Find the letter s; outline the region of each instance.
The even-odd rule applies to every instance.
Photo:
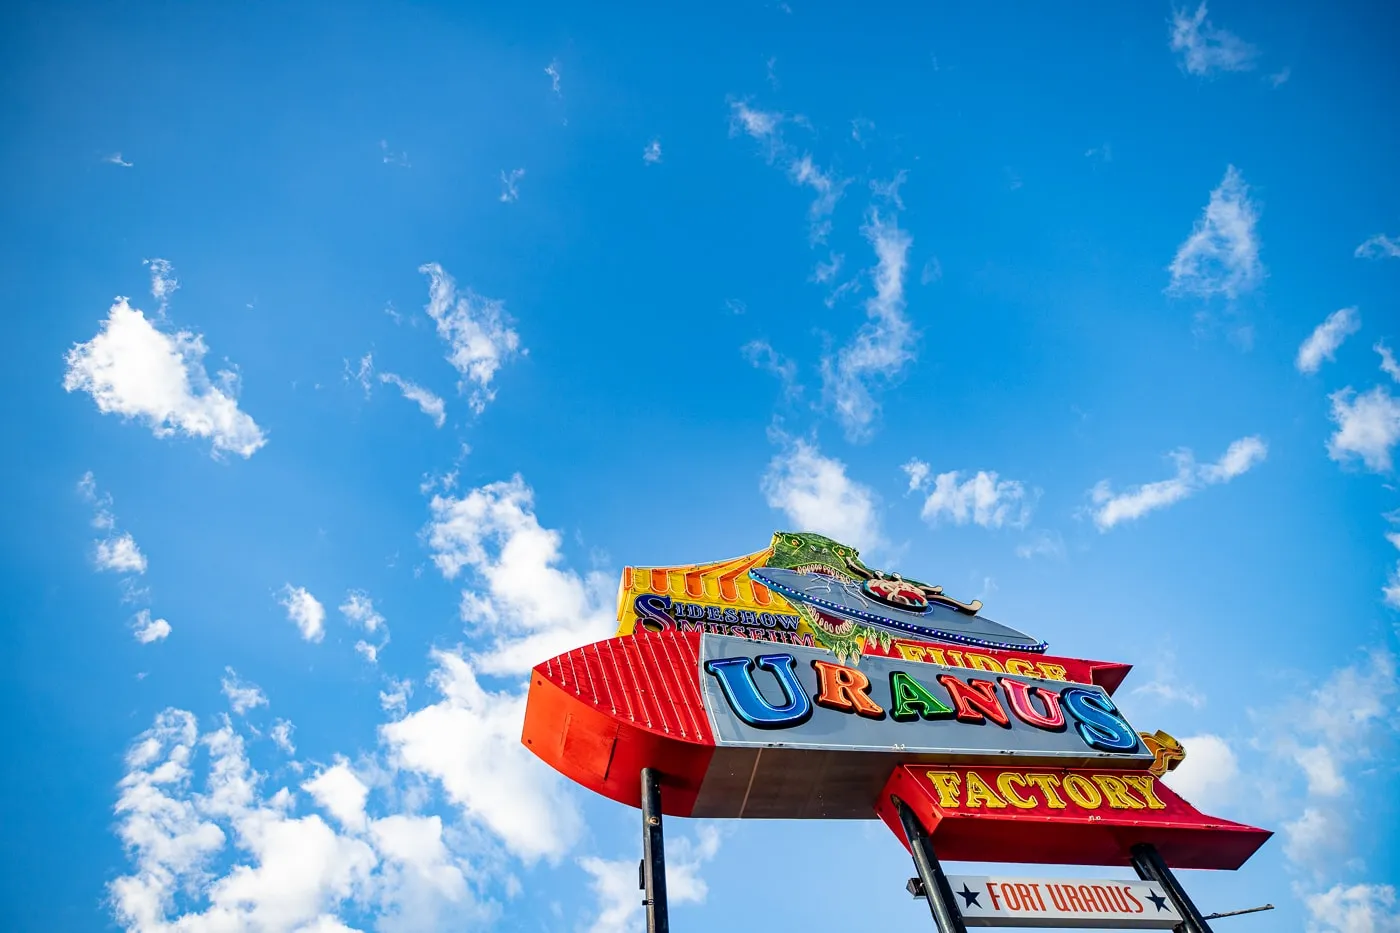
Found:
[[[1077,719],[1076,730],[1089,747],[1105,751],[1125,753],[1135,751],[1139,745],[1138,736],[1106,696],[1081,688],[1074,687],[1064,690],[1061,696],[1062,705]]]
[[[675,628],[674,621],[668,613],[672,602],[669,596],[650,594],[640,594],[634,601],[634,608],[637,614],[637,622],[649,631],[657,632]]]

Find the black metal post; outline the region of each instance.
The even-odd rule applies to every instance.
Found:
[[[913,857],[938,933],[966,933],[966,928],[961,915],[955,906],[954,895],[934,851],[927,833],[911,809],[897,797],[892,797],[892,802],[898,814]]]
[[[1184,933],[1212,933],[1211,928],[1184,890],[1175,876],[1154,846],[1146,842],[1132,846],[1132,864],[1141,879],[1153,881],[1160,885],[1183,919]]]
[[[648,933],[669,933],[661,799],[660,794],[660,775],[650,768],[641,771],[641,793],[643,824],[643,845],[642,880],[644,891]]]

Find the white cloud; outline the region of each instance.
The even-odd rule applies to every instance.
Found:
[[[332,814],[343,827],[350,830],[363,830],[367,825],[365,806],[370,790],[355,774],[344,759],[339,759],[333,766],[322,770],[314,777],[301,785],[323,808]]]
[[[1174,504],[1189,497],[1208,485],[1225,483],[1247,471],[1267,458],[1267,445],[1260,437],[1252,436],[1235,440],[1217,463],[1197,465],[1189,449],[1181,449],[1171,454],[1177,465],[1177,474],[1173,478],[1130,488],[1114,495],[1107,480],[1102,481],[1090,491],[1093,518],[1100,531],[1106,531],[1124,521],[1135,520],[1151,512]]]
[[[785,397],[791,399],[802,395],[802,386],[796,382],[797,364],[791,359],[775,351],[770,344],[762,340],[753,340],[743,346],[741,351],[745,359],[753,366],[771,373],[779,379]]]
[[[269,705],[265,695],[257,685],[240,679],[232,667],[226,667],[221,683],[222,692],[227,698],[234,713],[241,715],[254,707]]]
[[[785,440],[783,450],[773,457],[762,479],[761,488],[770,507],[782,510],[795,529],[823,534],[862,550],[876,549],[882,542],[875,496],[870,488],[849,478],[841,461],[823,456],[815,446],[801,439]]]
[[[1133,695],[1153,696],[1164,703],[1183,703],[1195,709],[1200,709],[1205,705],[1206,699],[1195,687],[1182,681],[1176,666],[1176,655],[1170,650],[1159,652],[1153,680],[1138,686],[1132,690]]]
[[[591,856],[579,859],[579,864],[591,877],[591,885],[598,903],[598,913],[588,928],[588,933],[632,933],[638,926],[643,908],[638,887],[638,862],[633,859],[606,860]],[[719,832],[713,827],[701,825],[694,840],[684,837],[668,840],[666,878],[668,898],[672,904],[703,903],[709,890],[699,873],[702,865],[715,857],[719,846]]]
[[[1383,258],[1400,258],[1400,239],[1390,237],[1383,234],[1376,234],[1366,240],[1357,247],[1354,253],[1356,258],[1378,259]]]
[[[274,721],[269,733],[270,737],[276,746],[288,755],[295,755],[296,749],[292,736],[295,730],[294,724],[286,719],[279,718]]]
[[[478,415],[495,396],[492,381],[503,363],[520,351],[519,336],[507,323],[502,302],[478,295],[470,289],[459,295],[454,279],[436,263],[428,263],[418,269],[430,277],[430,300],[426,310],[436,324],[438,334],[450,345],[448,360],[461,376],[460,392],[467,383],[474,386],[468,404]]]
[[[380,375],[381,382],[396,385],[405,398],[416,403],[422,412],[433,420],[436,427],[441,428],[445,422],[445,401],[426,388],[392,373],[385,372]]]
[[[1289,80],[1291,76],[1291,67],[1286,66],[1278,71],[1268,75],[1267,79],[1271,87],[1275,89],[1279,88]]]
[[[523,168],[516,168],[507,172],[503,170],[500,174],[502,189],[499,200],[504,203],[512,203],[518,200],[519,195],[518,186],[519,181],[527,174]]]
[[[1394,609],[1400,610],[1400,562],[1397,562],[1396,568],[1388,576],[1386,585],[1382,587],[1382,595],[1384,604]]]
[[[1400,366],[1390,348],[1382,340],[1373,345],[1373,349],[1381,358],[1380,367],[1382,371],[1394,381],[1400,382]]]
[[[731,122],[730,131],[732,136],[741,131],[755,139],[773,146],[780,145],[779,128],[784,119],[781,113],[755,110],[742,101],[731,101]]]
[[[147,644],[164,639],[171,633],[172,628],[168,621],[162,618],[152,619],[150,609],[142,609],[134,617],[131,624],[133,634],[137,641],[143,644]]]
[[[562,780],[525,748],[520,739],[525,701],[523,692],[490,692],[480,685],[473,664],[459,653],[436,651],[432,655],[437,666],[432,679],[443,699],[380,728],[400,767],[436,779],[448,797],[469,818],[489,828],[513,854],[528,862],[561,856],[582,833],[582,817]],[[543,653],[532,657],[534,663],[550,655]]]
[[[809,208],[810,240],[813,244],[824,242],[830,231],[831,223],[829,219],[842,195],[847,182],[822,169],[812,161],[810,155],[804,154],[801,158],[792,162],[788,169],[791,180],[797,185],[810,187],[817,195]]]
[[[1170,267],[1171,279],[1168,291],[1174,294],[1192,294],[1204,297],[1219,295],[1232,299],[1253,289],[1266,273],[1259,256],[1259,243],[1257,235],[1258,210],[1248,197],[1248,188],[1236,167],[1230,164],[1220,185],[1211,192],[1209,202],[1189,237],[1180,246]]]
[[[304,640],[320,643],[324,636],[324,628],[325,608],[305,587],[293,587],[289,582],[281,589],[279,602],[286,609],[288,618],[295,624]]]
[[[1337,350],[1346,338],[1359,330],[1361,323],[1356,307],[1347,307],[1334,312],[1315,328],[1299,347],[1295,363],[1299,372],[1309,374],[1317,372],[1323,361],[1333,361]]]
[[[607,636],[615,626],[615,581],[599,571],[584,577],[562,566],[561,539],[559,532],[541,527],[534,513],[533,492],[518,476],[472,490],[460,498],[436,496],[431,500],[432,521],[425,532],[434,562],[448,580],[469,569],[476,586],[462,591],[462,615],[474,631],[496,637],[490,650],[471,659],[480,670],[490,673],[523,673],[543,659]]]
[[[1350,765],[1369,760],[1377,743],[1376,731],[1387,729],[1400,689],[1394,656],[1383,650],[1372,650],[1363,661],[1336,670],[1322,684],[1304,695],[1297,693],[1275,712],[1273,726],[1262,735],[1259,743],[1278,760],[1293,766],[1304,785],[1299,817],[1284,826],[1286,856],[1295,864],[1312,870],[1317,877],[1335,869],[1338,860],[1350,851],[1349,798],[1351,790]]]
[[[94,561],[99,570],[109,570],[119,572],[144,574],[147,568],[147,559],[141,551],[130,533],[125,532],[111,536],[103,541],[97,542]]]
[[[899,210],[904,210],[904,205],[900,193],[900,189],[907,180],[907,170],[900,169],[892,179],[887,182],[872,179],[868,184],[873,196],[889,203]]]
[[[407,702],[413,691],[412,680],[389,677],[386,681],[387,689],[380,691],[379,696],[381,707],[384,711],[396,716],[401,717],[407,713]]]
[[[157,300],[159,313],[163,317],[168,307],[170,297],[179,289],[180,284],[174,273],[173,265],[167,260],[159,258],[143,260],[143,264],[149,267],[151,279],[151,295]]]
[[[375,633],[387,627],[384,616],[375,609],[372,598],[362,591],[351,591],[347,594],[345,602],[339,606],[339,610],[346,618],[350,622],[362,628],[369,633]]]
[[[561,75],[559,62],[557,60],[552,60],[543,71],[551,78],[551,88],[554,94],[561,96]]]
[[[1000,528],[1006,525],[1022,529],[1029,521],[1032,508],[1030,495],[1020,481],[1000,480],[996,472],[980,471],[960,483],[961,472],[953,471],[939,474],[934,480],[933,488],[922,506],[921,517],[932,526],[944,518],[958,525],[964,525],[970,521],[985,528]],[[910,473],[911,489],[915,475]]]
[[[1400,933],[1400,917],[1395,888],[1387,884],[1337,884],[1326,891],[1308,896],[1305,901],[1309,914],[1307,933]]]
[[[892,219],[884,220],[873,211],[863,232],[876,251],[877,264],[873,271],[876,293],[864,303],[868,320],[858,331],[852,341],[839,349],[835,357],[826,357],[822,363],[824,387],[849,438],[855,440],[868,437],[880,409],[871,390],[878,383],[893,380],[913,358],[914,331],[905,315],[904,286],[911,238]]]
[[[1042,556],[1047,557],[1064,558],[1066,551],[1063,539],[1059,532],[1043,530],[1039,530],[1031,534],[1027,540],[1015,548],[1018,558],[1029,559]]]
[[[653,139],[644,149],[642,157],[644,163],[649,165],[659,163],[662,159],[662,148],[659,139]]]
[[[908,492],[913,492],[923,488],[931,474],[930,465],[916,458],[912,458],[900,467],[908,475]]]
[[[115,527],[115,517],[111,511],[113,500],[109,493],[99,493],[93,472],[88,470],[80,479],[77,485],[77,490],[84,500],[94,506],[94,515],[92,521],[92,526],[99,529],[110,530]]]
[[[101,160],[105,163],[112,164],[123,167],[132,167],[134,163],[123,159],[122,153],[118,151],[107,155]]]
[[[230,387],[232,374],[220,374],[224,387],[213,385],[202,362],[207,349],[200,336],[184,330],[168,334],[155,326],[140,310],[131,308],[126,298],[117,298],[100,332],[88,342],[75,345],[66,356],[65,391],[87,391],[101,412],[144,421],[158,438],[181,432],[192,437],[210,438],[215,452],[232,452],[247,458],[267,442],[262,430],[224,389]]]
[[[1400,400],[1392,396],[1386,386],[1379,385],[1358,396],[1350,386],[1329,395],[1331,406],[1330,417],[1338,426],[1328,441],[1327,448],[1330,458],[1342,464],[1359,457],[1368,470],[1387,473],[1392,467],[1391,449],[1400,441]]]
[[[406,168],[412,167],[408,156],[405,151],[395,151],[391,150],[386,140],[382,139],[378,142],[381,150],[381,160],[383,164],[388,164]]]
[[[1180,65],[1189,75],[1208,76],[1217,72],[1247,71],[1253,68],[1257,53],[1255,48],[1226,30],[1217,28],[1208,20],[1206,3],[1202,2],[1193,14],[1184,8],[1173,9],[1170,48],[1180,55]]]
[[[1233,802],[1233,795],[1239,778],[1239,766],[1237,756],[1227,741],[1219,736],[1211,734],[1201,734],[1179,740],[1186,751],[1185,759],[1163,779],[1171,788],[1201,810],[1209,812]]]

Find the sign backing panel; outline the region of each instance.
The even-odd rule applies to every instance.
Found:
[[[1121,879],[1099,880],[1064,878],[1012,878],[996,876],[950,875],[948,880],[959,911],[968,927],[1014,927],[1096,929],[1169,930],[1183,921],[1161,886],[1149,882]]]

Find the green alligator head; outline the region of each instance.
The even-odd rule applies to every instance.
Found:
[[[773,554],[766,562],[766,566],[803,572],[826,574],[851,583],[874,575],[860,560],[856,549],[813,532],[774,532],[772,543]],[[887,646],[892,639],[889,633],[865,625],[820,614],[805,604],[793,603],[794,608],[810,625],[818,642],[833,652],[841,663],[858,664],[867,638]]]

